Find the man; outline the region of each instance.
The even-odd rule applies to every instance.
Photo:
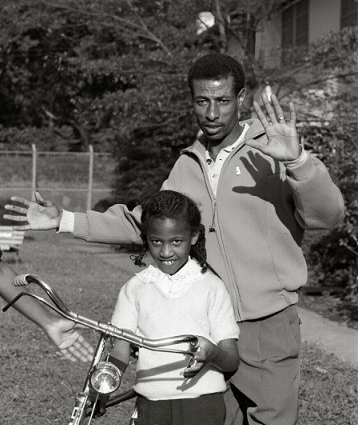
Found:
[[[84,362],[91,361],[94,353],[93,348],[84,340],[83,336],[79,334],[73,322],[69,320],[60,317],[35,299],[30,297],[23,297],[13,305],[19,312],[39,326],[56,346],[63,357],[72,361],[80,361]],[[21,287],[14,287],[13,282],[16,274],[7,264],[1,261],[2,252],[0,249],[0,295],[5,301],[9,302],[15,298],[20,293],[26,290]]]
[[[299,320],[296,307],[298,289],[305,284],[307,276],[306,264],[300,247],[305,229],[327,229],[337,224],[344,215],[343,200],[339,189],[333,184],[325,166],[301,147],[296,130],[296,118],[293,103],[289,107],[289,117],[285,119],[282,109],[274,95],[270,100],[263,94],[263,101],[268,118],[255,101],[254,106],[258,119],[239,122],[239,109],[245,95],[243,70],[236,60],[223,54],[211,54],[198,59],[189,70],[188,78],[195,114],[201,131],[195,143],[181,153],[163,187],[184,193],[199,203],[206,232],[208,263],[224,281],[230,294],[240,327],[239,350],[241,362],[237,372],[230,379],[231,391],[227,392],[227,424],[259,424],[289,425],[297,423],[300,340]],[[72,231],[75,236],[91,241],[114,243],[140,243],[139,219],[140,207],[130,211],[123,205],[115,205],[103,214],[91,211],[86,214],[62,212],[49,201],[44,201],[38,193],[36,203],[15,197],[11,200],[23,203],[23,207],[12,205],[5,207],[22,215],[5,217],[30,223],[16,228],[23,229],[58,228],[62,231]]]

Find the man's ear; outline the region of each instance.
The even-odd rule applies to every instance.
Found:
[[[243,88],[239,93],[237,97],[238,101],[238,105],[241,106],[243,103],[245,98],[246,92],[246,88]]]
[[[191,241],[191,245],[195,245],[197,243],[199,236],[199,232],[196,232],[192,237]]]

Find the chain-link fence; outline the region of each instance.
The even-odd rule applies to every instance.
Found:
[[[115,162],[112,154],[104,153],[95,153],[90,145],[89,152],[57,152],[37,151],[34,144],[31,151],[0,151],[0,177],[1,181],[0,198],[0,204],[4,204],[12,196],[21,196],[28,199],[32,198],[35,189],[39,190],[43,197],[53,200],[56,204],[72,211],[84,211],[92,208],[100,201],[109,197],[112,191],[115,168]]]

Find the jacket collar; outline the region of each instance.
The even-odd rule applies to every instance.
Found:
[[[259,119],[250,119],[239,122],[243,126],[246,124],[250,125],[248,129],[244,139],[236,149],[239,149],[245,142],[245,140],[254,139],[265,135],[265,131]],[[190,153],[199,152],[203,155],[205,154],[206,146],[206,142],[205,138],[201,132],[200,132],[196,141],[190,146],[182,150],[181,153]]]

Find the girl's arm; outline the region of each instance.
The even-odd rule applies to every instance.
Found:
[[[114,343],[114,345],[110,355],[109,361],[116,365],[120,370],[123,375],[125,371],[129,362],[130,354],[130,343],[127,342],[122,340],[118,340],[116,339]]]
[[[221,371],[224,372],[234,372],[238,368],[239,362],[239,354],[237,346],[237,341],[234,339],[227,339],[220,341],[217,346],[204,337],[199,337],[199,348],[195,355],[196,363],[189,368],[185,369],[183,374],[185,378],[189,378],[195,376],[202,368],[205,364],[211,364]]]
[[[109,357],[109,361],[119,368],[122,374],[124,374],[129,362],[130,354],[130,345],[128,342],[120,340],[115,340],[113,348]],[[99,416],[101,416],[105,413],[106,409],[106,405],[110,396],[109,394],[105,395],[100,395],[99,401],[98,412]]]

